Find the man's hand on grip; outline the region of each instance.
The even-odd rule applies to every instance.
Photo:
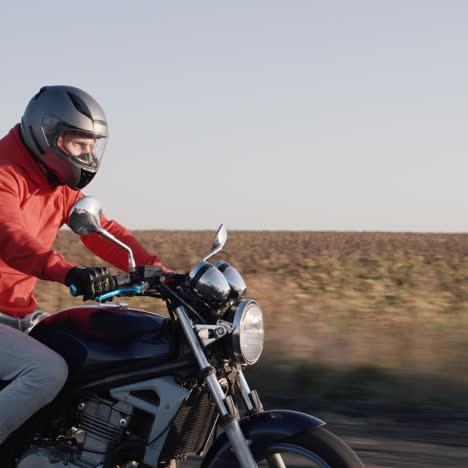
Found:
[[[83,295],[83,301],[94,299],[94,298],[109,291],[116,289],[117,285],[116,281],[107,268],[103,267],[90,267],[78,266],[69,270],[65,279],[65,284],[68,286],[74,286],[77,291],[77,295]]]

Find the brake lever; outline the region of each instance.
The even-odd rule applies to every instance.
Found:
[[[135,295],[142,294],[146,289],[144,283],[139,285],[135,285],[123,287],[120,288],[95,297],[95,301],[99,302],[103,302],[117,296],[125,296],[127,297]]]

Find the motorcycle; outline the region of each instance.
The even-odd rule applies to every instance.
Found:
[[[71,308],[46,317],[31,329],[30,335],[63,356],[69,367],[68,382],[55,400],[36,414],[7,439],[0,450],[1,467],[12,468],[137,468],[177,467],[194,454],[200,456],[202,468],[237,466],[244,468],[263,466],[282,468],[286,466],[308,466],[324,468],[360,468],[364,466],[355,453],[342,441],[324,428],[324,422],[310,415],[288,410],[264,410],[258,393],[249,387],[243,371],[259,359],[263,349],[264,333],[262,310],[256,301],[245,298],[246,285],[238,271],[226,262],[211,263],[207,260],[223,249],[228,233],[222,224],[218,230],[211,251],[181,280],[175,281],[165,275],[160,267],[136,265],[131,250],[100,226],[101,212],[99,201],[86,196],[76,203],[70,213],[70,227],[79,235],[98,233],[127,250],[129,262],[129,275],[114,276],[117,288],[95,297],[98,304]],[[169,316],[133,309],[122,303],[112,302],[113,297],[130,297],[137,295],[146,296],[165,301]],[[80,291],[72,284],[71,295],[79,295]]]

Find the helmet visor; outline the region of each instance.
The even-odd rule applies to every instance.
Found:
[[[84,168],[91,171],[96,172],[102,159],[107,142],[107,138],[103,136],[98,136],[92,133],[70,128],[63,125],[47,125],[47,120],[51,121],[49,115],[43,126],[45,135],[51,148],[55,148],[58,153],[75,163]]]
[[[103,155],[107,139],[104,137],[97,138],[96,136],[73,131],[66,131],[57,138],[57,147],[71,159],[85,168],[89,170],[96,171],[98,168]]]

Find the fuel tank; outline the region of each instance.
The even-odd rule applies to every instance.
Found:
[[[164,363],[174,358],[176,347],[170,321],[161,315],[131,308],[112,305],[102,305],[98,306],[86,306],[67,309],[52,315],[43,320],[30,332],[31,336],[40,341],[63,357],[68,362],[70,377],[80,377],[92,375],[102,376],[129,369]]]

